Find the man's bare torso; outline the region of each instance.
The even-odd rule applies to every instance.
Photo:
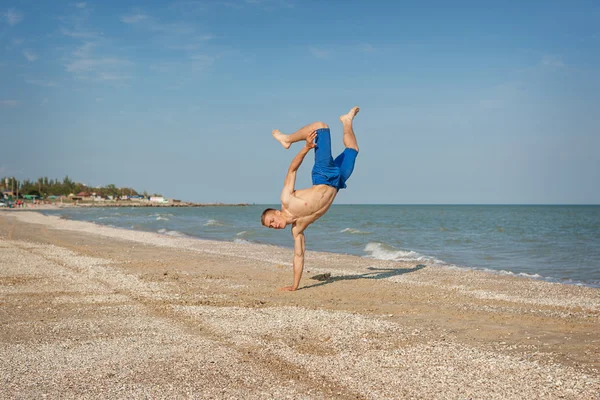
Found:
[[[302,231],[309,225],[325,214],[333,202],[338,192],[335,188],[325,185],[315,185],[309,188],[297,190],[285,198],[282,197],[282,209],[297,218],[293,225],[300,227]]]

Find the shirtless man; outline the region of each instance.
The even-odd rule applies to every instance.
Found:
[[[359,111],[359,107],[354,107],[346,114],[340,117],[343,127],[343,142],[346,149],[334,160],[331,154],[331,143],[329,126],[322,122],[315,122],[302,128],[293,134],[286,135],[277,130],[272,131],[273,136],[287,149],[295,142],[306,141],[305,145],[292,161],[287,173],[281,195],[281,211],[269,208],[264,211],[261,217],[261,221],[264,226],[275,229],[284,229],[288,224],[292,225],[292,233],[294,240],[293,285],[282,288],[283,291],[296,291],[300,283],[304,265],[305,241],[304,231],[311,224],[324,215],[334,201],[339,189],[347,188],[345,182],[350,176],[354,168],[355,161],[359,150],[352,125],[354,118]],[[313,186],[305,189],[295,190],[296,174],[307,153],[313,148],[315,149],[315,162],[312,172],[312,178]]]

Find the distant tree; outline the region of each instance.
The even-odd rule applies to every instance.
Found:
[[[22,192],[28,194],[29,191],[35,188],[34,184],[28,179],[26,179],[22,181],[22,185],[21,188]]]
[[[106,187],[107,194],[113,196],[115,196],[119,195],[119,191],[117,187],[113,184],[108,184]]]
[[[87,185],[75,182],[67,176],[61,181],[58,179],[50,179],[47,177],[41,177],[34,181],[27,179],[22,181],[18,181],[12,177],[1,178],[0,183],[0,191],[18,190],[19,194],[30,194],[44,197],[52,195],[62,195],[66,196],[72,193],[77,194],[81,192],[94,192],[98,195],[105,197],[109,196],[140,195],[138,191],[133,188],[127,187],[119,188],[113,184],[109,184],[103,187],[92,188]],[[149,192],[145,190],[142,192],[144,197],[150,197]],[[153,196],[163,196],[160,194],[154,193]]]
[[[73,189],[74,184],[72,180],[67,175],[63,180],[63,185],[62,194],[64,195],[68,195],[74,191]]]

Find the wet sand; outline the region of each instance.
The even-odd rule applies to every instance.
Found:
[[[279,292],[277,288],[291,283],[291,249],[262,245],[198,240],[111,228],[24,212],[0,212],[0,398],[311,398],[526,399],[540,398],[600,399],[600,289],[557,284],[522,278],[308,251],[301,290],[293,293]],[[310,279],[325,272],[332,276],[324,281]]]

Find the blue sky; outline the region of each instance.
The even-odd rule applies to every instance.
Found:
[[[282,0],[118,1],[50,2],[0,1],[0,176],[70,178],[91,185],[117,184],[191,201],[277,203],[288,165],[299,147],[286,151],[270,136],[275,127],[287,133],[318,119],[331,125],[334,154],[342,150],[340,115],[355,105],[362,107],[354,125],[361,150],[353,176],[338,197],[337,203],[544,203],[600,203],[600,4],[596,1],[465,2],[319,1]],[[311,154],[300,170],[297,187],[310,186]]]

